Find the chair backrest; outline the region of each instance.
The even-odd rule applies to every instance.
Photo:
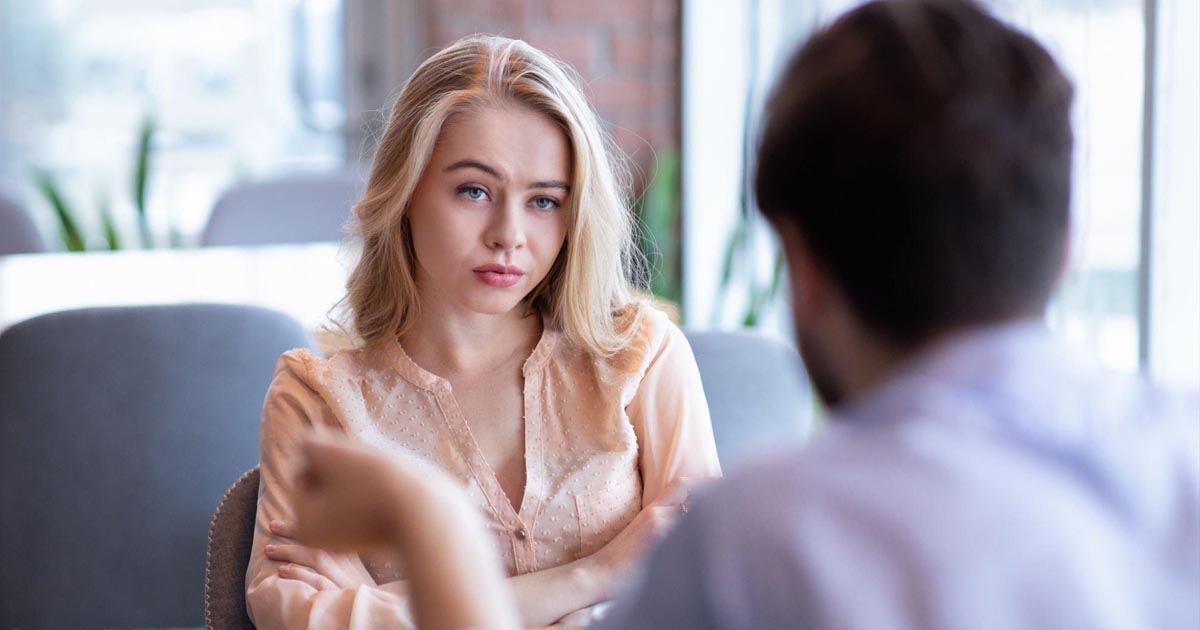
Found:
[[[712,419],[714,434],[722,464],[727,470],[743,459],[781,442],[797,441],[807,436],[812,420],[812,400],[806,377],[798,353],[783,342],[756,334],[740,332],[691,331],[686,334],[697,361]]]
[[[208,630],[253,630],[254,626],[248,616],[245,603],[245,575],[251,553],[256,516],[260,473],[256,466],[238,478],[226,492],[217,507],[210,524],[205,573],[205,619]]]
[[[201,238],[203,246],[228,246],[339,241],[343,238],[343,227],[350,217],[350,211],[365,185],[355,173],[295,176],[241,185],[227,191],[217,201]]]
[[[310,345],[306,331],[287,316],[255,307],[223,305],[182,305],[93,309],[56,313],[21,322],[0,333],[0,627],[197,627],[202,624],[206,525],[229,480],[258,463],[258,419],[277,356],[290,348]]]
[[[0,255],[28,253],[38,253],[46,251],[46,245],[32,220],[23,208],[13,200],[0,194]]]

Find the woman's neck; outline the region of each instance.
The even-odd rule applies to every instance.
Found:
[[[456,377],[470,377],[496,369],[516,361],[523,362],[537,344],[542,332],[542,319],[536,312],[526,315],[524,307],[520,306],[511,312],[499,315],[478,314],[437,308],[423,308],[412,327],[399,339],[407,354],[419,365],[433,373],[452,380]]]

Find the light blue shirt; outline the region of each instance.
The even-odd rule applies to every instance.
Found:
[[[1195,398],[1170,397],[1137,380],[1101,372],[1064,351],[1040,324],[1020,323],[975,330],[951,339],[907,363],[895,377],[837,413],[824,433],[808,446],[782,452],[743,469],[694,500],[689,513],[653,553],[640,585],[625,596],[601,626],[621,630],[826,628],[955,630],[1072,629],[1200,629],[1200,413]]]

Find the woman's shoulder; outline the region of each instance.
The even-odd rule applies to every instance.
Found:
[[[682,332],[671,316],[657,303],[649,301],[645,301],[634,307],[634,311],[631,316],[639,339],[650,347],[660,347],[673,337],[682,336]]]
[[[615,316],[619,326],[629,334],[629,340],[625,347],[607,359],[616,367],[626,372],[641,373],[669,346],[680,343],[686,344],[686,340],[681,330],[666,312],[650,301],[640,301],[628,305],[617,312]]]
[[[275,371],[275,379],[291,378],[315,388],[320,384],[338,380],[351,379],[378,368],[379,360],[379,349],[365,348],[342,349],[327,358],[305,348],[292,349],[282,354],[276,362]]]
[[[324,414],[339,402],[346,399],[348,393],[361,391],[358,385],[365,378],[369,378],[375,353],[366,349],[342,350],[326,358],[309,349],[297,348],[283,353],[277,360],[272,381],[269,387],[264,405],[268,409],[305,409],[308,416],[314,417]],[[286,412],[284,416],[295,415]]]
[[[306,375],[310,371],[310,367],[313,361],[317,360],[312,351],[306,348],[294,348],[283,353],[277,360],[275,366],[275,371],[276,377],[282,373],[290,373],[296,375]]]

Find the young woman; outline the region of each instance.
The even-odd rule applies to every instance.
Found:
[[[630,216],[615,155],[572,72],[523,42],[491,37],[464,39],[433,56],[414,73],[399,97],[374,159],[366,193],[354,210],[363,254],[347,285],[351,325],[362,346],[324,360],[298,350],[282,356],[264,406],[261,436],[261,488],[254,543],[247,575],[247,609],[259,628],[406,626],[412,623],[403,571],[392,553],[332,553],[296,544],[292,491],[303,439],[317,427],[332,429],[368,446],[401,451],[435,464],[459,483],[479,510],[501,558],[523,624],[545,625],[602,601],[617,587],[644,547],[667,526],[672,485],[684,478],[720,475],[708,412],[693,356],[682,333],[660,312],[640,302],[630,282],[634,254]]]

